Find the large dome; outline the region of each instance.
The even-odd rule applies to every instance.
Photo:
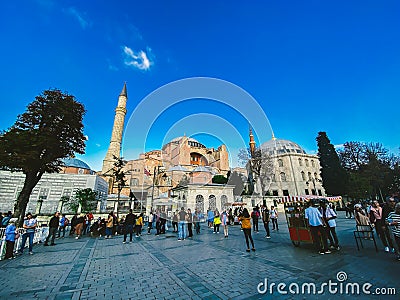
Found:
[[[91,168],[84,162],[83,161],[76,158],[65,158],[67,159],[63,159],[63,161],[66,167],[73,167],[83,169],[91,170]]]
[[[306,154],[305,150],[302,148],[297,144],[293,142],[288,140],[278,139],[274,138],[264,143],[260,146],[261,148],[262,149],[266,151],[270,154],[280,154],[291,153]]]

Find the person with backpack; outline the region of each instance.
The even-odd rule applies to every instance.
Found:
[[[10,259],[14,258],[13,251],[14,253],[15,240],[19,238],[19,233],[18,233],[15,225],[16,221],[16,219],[12,219],[14,220],[10,220],[5,230],[6,251],[5,255],[5,259]]]
[[[247,247],[246,251],[249,252],[250,252],[249,242],[249,238],[252,246],[252,251],[256,251],[254,244],[254,242],[251,235],[251,218],[247,208],[244,208],[242,212],[239,216],[239,219],[241,222],[242,229],[245,237]]]
[[[259,214],[258,209],[257,207],[254,207],[252,212],[251,215],[253,223],[253,231],[258,233],[259,232],[258,227],[258,220],[260,216],[260,212]]]

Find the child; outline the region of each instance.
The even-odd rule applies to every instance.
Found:
[[[14,258],[13,251],[14,253],[14,250],[15,240],[19,238],[19,233],[17,233],[17,232],[14,219],[11,219],[5,230],[6,240],[6,250],[5,259],[10,259]]]

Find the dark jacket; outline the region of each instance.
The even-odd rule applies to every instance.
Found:
[[[135,225],[136,217],[134,214],[130,213],[129,212],[126,216],[125,221],[125,225]]]
[[[54,216],[50,219],[49,223],[49,227],[52,228],[58,228],[59,224],[59,217],[55,216]]]

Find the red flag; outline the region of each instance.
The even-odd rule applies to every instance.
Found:
[[[144,173],[145,175],[150,176],[151,175],[149,171],[145,168],[144,169]]]

